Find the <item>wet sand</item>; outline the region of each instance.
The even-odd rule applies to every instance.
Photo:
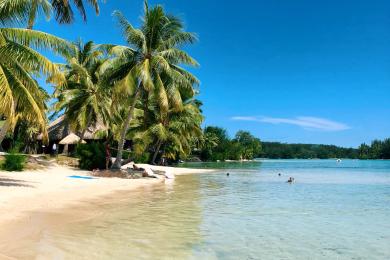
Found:
[[[27,249],[31,242],[40,238],[45,229],[55,228],[73,221],[77,222],[96,217],[100,214],[99,205],[106,203],[113,203],[137,194],[141,194],[149,189],[154,185],[160,185],[165,181],[160,179],[135,179],[103,178],[85,179],[68,177],[74,175],[85,177],[90,176],[90,172],[61,166],[53,166],[44,170],[38,171],[12,172],[0,172],[0,259],[27,259],[35,254]],[[169,171],[176,175],[194,173],[201,173],[210,172],[210,170],[201,170],[169,167]],[[136,164],[138,166],[161,170],[167,169],[166,167]],[[24,247],[23,253],[19,250]]]

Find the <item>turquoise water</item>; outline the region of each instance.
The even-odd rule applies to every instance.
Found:
[[[221,169],[221,173],[180,176],[172,183],[147,189],[138,194],[119,199],[120,201],[99,206],[100,213],[96,218],[51,230],[46,230],[36,247],[39,256],[59,256],[75,259],[81,258],[110,259],[390,259],[390,161],[368,161],[346,160],[339,163],[333,160],[266,160],[264,161],[237,163],[196,163],[184,165],[188,167],[204,167]],[[293,184],[287,184],[286,180],[291,176],[297,181]],[[226,172],[231,173],[228,178]]]

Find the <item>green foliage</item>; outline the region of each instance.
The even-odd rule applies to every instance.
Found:
[[[1,0],[0,17],[0,23],[28,23],[28,28],[32,28],[38,15],[44,14],[48,20],[51,15],[52,11],[54,11],[56,20],[62,24],[67,23],[65,24],[74,23],[74,9],[76,8],[80,13],[80,14],[85,22],[87,18],[86,16],[85,1],[95,9],[97,15],[99,12],[98,0],[87,0],[89,1],[75,0],[72,1],[66,0]],[[73,2],[73,5],[70,3]]]
[[[359,146],[358,150],[359,158],[362,159],[390,159],[390,138],[388,138],[382,141],[380,140],[375,140],[371,142],[371,146],[364,143]]]
[[[187,70],[188,67],[195,67],[199,65],[182,47],[196,41],[196,36],[184,30],[184,25],[179,18],[167,13],[161,5],[150,7],[145,3],[141,26],[137,30],[118,10],[114,13],[126,41],[126,46],[110,45],[100,45],[103,49],[115,57],[112,61],[108,78],[108,82],[116,87],[112,97],[118,101],[114,103],[123,105],[112,109],[117,111],[126,110],[126,115],[123,120],[120,138],[118,142],[118,155],[114,167],[118,168],[125,138],[131,128],[137,124],[136,109],[142,109],[146,114],[152,110],[152,114],[156,112],[157,116],[152,115],[153,120],[143,119],[149,121],[142,131],[141,135],[145,136],[141,145],[148,148],[151,142],[155,150],[153,162],[162,147],[165,152],[164,157],[176,158],[178,154],[185,154],[190,151],[189,138],[187,138],[187,127],[191,125],[181,120],[172,119],[176,112],[186,111],[185,102],[193,98],[196,92],[195,86],[199,85],[198,79]]]
[[[206,161],[211,161],[224,160],[229,157],[227,153],[230,140],[225,129],[219,127],[209,126],[204,129],[204,143],[202,148],[200,152],[200,156],[201,160]]]
[[[54,106],[55,113],[64,113],[73,131],[80,133],[80,137],[82,140],[88,127],[103,123],[108,126],[109,110],[112,106],[111,100],[109,96],[109,88],[105,85],[101,85],[100,77],[107,60],[103,57],[103,53],[97,49],[96,45],[91,41],[84,44],[80,40],[74,43],[75,51],[70,59],[68,59],[66,67],[64,71],[66,82],[66,87],[62,84],[58,85],[54,95],[58,101]]]
[[[201,160],[206,161],[252,159],[258,157],[277,159],[305,159],[318,158],[322,159],[335,158],[368,159],[390,159],[390,138],[386,139],[382,141],[378,140],[374,140],[371,145],[363,144],[357,149],[351,148],[345,148],[332,145],[304,144],[289,144],[277,142],[262,142],[247,131],[238,131],[233,139],[229,139],[226,130],[220,127],[208,126],[204,130],[201,150],[197,152]]]
[[[16,28],[0,28],[0,56],[2,57],[0,61],[0,94],[1,98],[0,107],[0,113],[6,117],[8,122],[8,127],[11,131],[18,120],[25,120],[36,123],[43,135],[43,140],[47,139],[46,104],[47,93],[41,88],[35,78],[38,75],[47,76],[50,82],[62,82],[62,75],[57,66],[35,50],[42,49],[51,50],[55,53],[67,54],[69,50],[69,46],[67,42],[54,36],[41,32],[31,30]],[[1,142],[5,135],[0,136],[0,142]]]
[[[305,159],[318,158],[322,159],[333,158],[357,158],[358,156],[357,150],[352,148],[344,148],[331,145],[304,144],[288,144],[276,142],[263,142],[262,144],[263,150],[259,157],[275,159]]]
[[[84,144],[79,144],[77,147],[76,153],[80,160],[79,163],[79,167],[82,169],[88,170],[101,169],[105,169],[106,160],[104,144],[93,142],[94,143]]]
[[[26,161],[26,157],[25,155],[16,153],[17,152],[13,149],[11,152],[11,153],[4,155],[5,159],[2,165],[1,164],[1,169],[8,171],[22,171],[24,168]]]
[[[200,156],[202,160],[207,161],[228,160],[233,160],[252,159],[258,156],[261,151],[261,144],[260,140],[252,135],[248,132],[244,131],[238,131],[234,139],[230,139],[225,129],[218,127],[209,126],[205,128],[203,136],[203,146],[200,152]]]
[[[250,133],[246,131],[238,131],[233,142],[236,142],[240,148],[240,154],[243,159],[252,159],[260,154],[262,148],[260,139],[259,139],[255,137]]]
[[[140,163],[149,163],[151,159],[151,154],[146,152],[141,154],[137,154],[133,153],[131,158],[133,158],[135,162]]]

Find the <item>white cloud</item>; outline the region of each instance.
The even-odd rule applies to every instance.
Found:
[[[236,116],[231,118],[232,120],[245,121],[251,121],[264,123],[277,124],[287,124],[299,126],[305,129],[313,130],[332,131],[341,131],[346,130],[351,128],[346,124],[326,119],[322,118],[314,117],[301,116],[293,118],[281,118],[267,117],[245,116]]]

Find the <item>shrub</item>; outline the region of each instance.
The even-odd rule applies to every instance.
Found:
[[[105,169],[106,162],[105,149],[104,144],[93,142],[94,143],[84,144],[80,144],[77,146],[76,153],[80,160],[79,163],[79,168],[87,170],[100,169]]]
[[[4,155],[5,159],[1,167],[3,170],[10,171],[22,171],[24,168],[26,160],[26,156],[21,154],[12,153]]]
[[[131,157],[135,162],[140,163],[149,163],[151,159],[151,157],[150,153],[146,152],[143,153],[139,155],[138,155],[134,153],[131,154]]]

